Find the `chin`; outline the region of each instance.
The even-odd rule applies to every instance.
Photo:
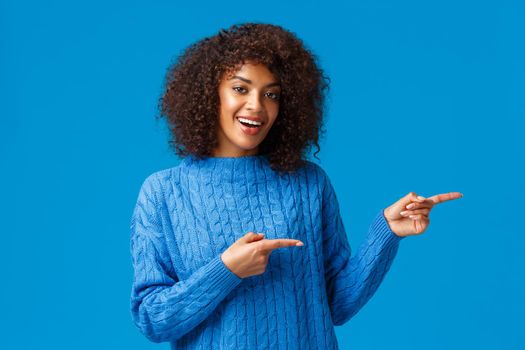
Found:
[[[241,149],[248,152],[249,151],[251,151],[255,149],[260,145],[258,144],[249,144],[251,145],[243,144],[238,144],[237,146]]]
[[[253,138],[252,140],[242,138],[238,140],[235,143],[237,147],[246,151],[250,151],[259,146],[260,142],[254,142]]]

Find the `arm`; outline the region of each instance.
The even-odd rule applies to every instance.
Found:
[[[339,206],[335,192],[328,178],[325,173],[324,179],[323,200],[323,250],[327,293],[331,312],[334,325],[342,325],[354,316],[368,301],[375,293],[390,267],[398,249],[399,243],[403,239],[392,232],[387,223],[382,210],[377,214],[370,227],[367,238],[360,247],[356,254],[351,255],[351,250],[339,210]]]
[[[134,274],[131,297],[131,310],[134,323],[147,338],[154,342],[175,341],[190,331],[210,315],[220,303],[242,280],[229,270],[218,256],[204,265],[185,280],[179,280],[173,268],[165,241],[161,218],[159,211],[163,209],[156,200],[155,192],[160,185],[153,174],[142,185],[132,217],[131,224],[131,237],[130,244]]]

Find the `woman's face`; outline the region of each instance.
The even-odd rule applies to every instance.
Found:
[[[265,138],[277,117],[279,109],[280,87],[278,80],[264,65],[247,62],[237,71],[223,77],[219,85],[220,108],[219,123],[217,134],[218,145],[213,152],[213,156],[220,157],[237,157],[257,154],[259,145]]]

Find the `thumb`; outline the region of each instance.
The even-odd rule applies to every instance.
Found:
[[[244,235],[244,242],[249,243],[259,240],[265,235],[261,234],[260,234],[252,232],[248,232],[248,233]]]

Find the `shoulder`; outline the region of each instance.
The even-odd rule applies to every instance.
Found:
[[[178,165],[176,166],[159,170],[156,171],[147,176],[142,182],[140,189],[140,194],[148,197],[151,199],[156,199],[160,198],[165,194],[166,190],[170,188],[170,185],[178,170]]]
[[[314,191],[313,193],[324,197],[328,193],[332,190],[332,187],[330,179],[327,173],[320,164],[318,164],[310,160],[305,160],[302,166],[298,169],[296,175],[299,182],[304,183],[305,187],[309,189],[309,191]]]
[[[320,165],[311,161],[306,161],[306,164],[304,168],[308,176],[310,183],[315,182],[316,187],[323,199],[323,201],[329,202],[333,202],[334,198],[336,201],[336,195],[334,186],[330,177],[325,169]]]
[[[322,166],[316,163],[309,160],[305,160],[305,163],[303,167],[303,170],[306,175],[307,176],[322,186],[324,186],[328,181],[329,183],[329,177],[327,173],[322,167]]]

